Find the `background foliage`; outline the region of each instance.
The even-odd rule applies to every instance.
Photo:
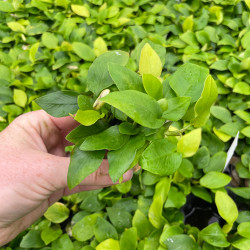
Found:
[[[68,89],[81,93],[86,90],[86,78],[90,64],[98,56],[108,50],[120,49],[131,53],[129,68],[136,72],[141,48],[147,42],[157,51],[164,66],[163,77],[173,73],[177,67],[187,61],[208,67],[216,82],[220,94],[216,104],[211,110],[212,116],[203,128],[201,146],[194,156],[185,160],[174,176],[170,187],[169,180],[144,172],[138,172],[130,182],[101,190],[82,193],[65,198],[51,207],[43,218],[9,244],[8,249],[27,249],[31,248],[50,249],[145,249],[180,249],[189,245],[189,249],[216,249],[225,248],[248,249],[250,241],[249,227],[250,219],[250,208],[247,202],[250,198],[249,180],[250,176],[250,117],[249,113],[250,77],[250,1],[220,0],[167,1],[131,0],[104,1],[100,0],[76,1],[58,0],[0,1],[0,126],[1,130],[16,117],[25,112],[38,109],[34,99],[49,92]],[[227,149],[239,130],[240,139],[230,172],[232,179],[221,173],[225,165]],[[197,223],[192,215],[196,196],[205,201],[207,221]],[[225,193],[225,186],[237,204]]]

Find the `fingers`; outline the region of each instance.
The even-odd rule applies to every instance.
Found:
[[[54,163],[54,167],[51,166],[51,170],[47,172],[47,179],[50,183],[50,185],[55,187],[54,191],[62,189],[67,188],[67,176],[68,168],[70,160],[68,157],[60,157],[51,155],[49,160]],[[108,160],[104,159],[101,164],[97,171],[86,177],[75,190],[85,190],[86,187],[96,189],[96,187],[100,187],[98,188],[114,185],[108,173],[109,168],[108,164]],[[124,174],[123,177],[123,182],[127,181],[131,179],[133,175],[133,172],[134,171],[130,170]]]

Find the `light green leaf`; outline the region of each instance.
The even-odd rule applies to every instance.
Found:
[[[116,230],[113,225],[111,225],[108,221],[101,217],[98,217],[96,223],[94,227],[94,231],[95,237],[99,242],[102,242],[106,240],[107,239],[112,238],[116,240],[118,239],[118,234]]]
[[[40,44],[38,41],[37,43],[33,44],[30,49],[29,52],[29,58],[32,63],[33,63],[37,60],[36,59],[35,57],[37,52],[40,45]]]
[[[128,170],[134,159],[136,155],[137,150],[143,146],[145,142],[145,139],[143,134],[139,134],[139,135],[131,137],[127,143],[122,147],[119,149],[114,151],[110,151],[108,154],[109,170],[109,174],[111,178],[114,183]]]
[[[185,32],[189,30],[192,31],[193,29],[194,22],[193,19],[193,15],[191,15],[187,17],[184,21],[182,25],[183,31]]]
[[[74,42],[72,45],[73,50],[78,56],[86,61],[92,61],[90,62],[94,61],[95,57],[95,54],[93,49],[87,45],[83,43],[79,42]]]
[[[180,152],[184,158],[193,156],[197,151],[200,145],[201,139],[201,129],[199,128],[197,129],[195,129],[181,137],[178,142],[177,147],[177,152]]]
[[[14,12],[15,10],[12,4],[13,3],[2,1],[0,3],[0,11],[5,12]]]
[[[217,191],[215,194],[215,203],[217,207],[218,211],[220,215],[228,224],[232,225],[236,220],[238,216],[238,210],[236,205],[229,195],[228,194],[221,191]]]
[[[27,33],[26,32],[26,31],[25,27],[21,24],[17,22],[8,22],[7,24],[10,29],[15,32]]]
[[[98,245],[96,246],[96,250],[121,250],[119,243],[119,241],[117,240],[112,239],[108,239],[102,242]]]
[[[15,104],[19,106],[24,108],[26,106],[27,100],[28,99],[26,94],[23,90],[19,89],[14,89],[13,99]]]
[[[164,122],[164,120],[160,118],[162,114],[161,108],[155,99],[143,93],[133,90],[126,90],[124,91],[114,92],[102,98],[101,101],[109,104],[123,112],[131,118],[136,122],[143,126],[150,128],[158,128],[162,126]]]
[[[209,225],[201,231],[200,230],[199,236],[206,242],[216,247],[222,247],[224,248],[229,246],[230,244],[231,243],[227,242],[225,235],[222,230],[218,223],[217,222]]]
[[[69,234],[63,234],[60,238],[55,241],[52,242],[52,250],[73,250],[75,249],[73,244],[68,235]]]
[[[86,7],[82,5],[78,5],[72,4],[71,7],[72,11],[76,14],[83,17],[90,17],[90,15],[89,11]]]
[[[69,213],[70,211],[63,203],[57,202],[48,208],[44,215],[48,220],[54,223],[60,223],[64,221],[69,217]]]
[[[240,224],[239,225],[237,229],[238,234],[240,234],[242,236],[250,239],[250,222],[244,222]]]
[[[166,202],[164,206],[166,208],[174,207],[177,208],[181,208],[186,202],[186,197],[184,193],[180,191],[175,187],[171,187],[169,192],[168,195]]]
[[[215,171],[222,172],[225,166],[227,155],[227,153],[222,151],[220,151],[216,153],[211,157],[208,165],[203,167],[203,171],[206,173],[213,171]]]
[[[47,48],[51,49],[55,49],[58,45],[58,40],[56,36],[52,33],[48,32],[44,32],[46,33],[43,33],[42,38],[42,42]]]
[[[136,250],[137,248],[137,228],[136,230],[135,226],[124,231],[121,236],[120,241],[120,246],[121,250],[128,250],[126,249],[132,250]]]
[[[242,110],[238,110],[234,112],[237,116],[244,120],[249,124],[250,124],[250,116],[249,112]]]
[[[181,119],[185,114],[186,113],[190,103],[191,99],[190,97],[174,97],[176,98],[171,98],[167,100],[168,102],[168,107],[166,111],[162,113],[164,114],[161,116],[165,119],[173,121],[177,121]]]
[[[191,188],[192,191],[191,191],[194,196],[195,194],[195,196],[200,198],[210,203],[212,203],[212,199],[210,193],[205,188],[197,186],[192,186],[192,190]]]
[[[98,217],[102,217],[102,214],[98,213],[93,213],[95,214],[88,215],[86,216],[75,224],[72,228],[72,235],[76,240],[81,241],[85,241],[91,239],[94,235],[94,230],[96,222]]]
[[[175,225],[171,226],[167,224],[166,224],[163,229],[162,233],[160,237],[160,242],[162,246],[167,247],[167,245],[165,243],[168,238],[174,235],[182,234],[183,233],[183,229],[179,226]]]
[[[226,185],[231,181],[231,177],[223,173],[212,171],[204,175],[200,180],[201,187],[202,186],[203,186],[207,188],[214,189],[220,188],[225,186]]]
[[[77,98],[78,94],[72,91],[68,91],[64,90],[66,91],[60,91],[48,94],[37,99],[36,102],[40,107],[44,109],[47,113],[55,117],[60,117],[67,116],[70,114],[75,114],[78,109]]]
[[[139,71],[141,75],[146,74],[150,74],[156,77],[160,77],[162,70],[162,64],[159,56],[158,55],[147,42],[142,49],[141,52],[139,64]]]
[[[148,214],[149,219],[151,223],[154,227],[159,229],[159,228],[163,227],[166,222],[167,222],[165,218],[164,218],[162,214],[163,206],[167,198],[168,193],[170,189],[171,181],[171,179],[164,177],[156,184],[155,188],[155,192],[153,197],[153,201],[150,207]]]
[[[45,243],[47,245],[52,242],[56,240],[58,238],[63,234],[62,230],[59,228],[55,228],[55,229],[51,227],[44,229],[41,233],[41,237],[42,239]]]
[[[128,135],[120,134],[118,125],[114,126],[113,126],[98,134],[87,137],[85,141],[81,144],[80,149],[80,150],[87,151],[104,150],[102,149],[112,150],[116,150],[120,148],[128,141],[129,137]]]
[[[171,87],[178,96],[187,96],[191,97],[191,103],[195,102],[199,99],[204,88],[205,81],[209,73],[208,69],[205,68],[191,63],[185,63],[184,65],[180,66],[177,70],[172,76],[169,83]]]
[[[152,225],[150,223],[145,215],[138,209],[137,209],[133,217],[132,223],[133,227],[137,228],[138,237],[141,239],[148,236],[151,232],[153,229]]]
[[[110,51],[101,55],[97,58],[95,60],[91,66],[90,67],[88,73],[87,81],[88,85],[88,89],[94,93],[96,95],[97,95],[104,89],[105,89],[113,84],[113,81],[110,76],[108,70],[108,65],[110,62],[119,64],[123,66],[127,64],[129,56],[128,53],[121,51]]]
[[[248,127],[243,128],[240,132],[247,137],[250,138],[250,126],[246,126]]]
[[[209,75],[206,79],[205,81],[204,88],[201,94],[201,97],[200,97],[195,105],[194,110],[195,108],[195,118],[191,121],[194,125],[196,127],[202,127],[207,121],[209,117],[210,113],[210,109],[213,104],[216,100],[218,95],[217,87],[216,84],[211,75]]]
[[[229,191],[230,190],[237,195],[245,199],[250,200],[250,187],[228,187]]]
[[[245,238],[241,238],[237,240],[233,242],[232,241],[232,246],[238,249],[243,250],[248,250],[250,243],[250,239]]]
[[[85,126],[89,126],[92,125],[98,120],[104,117],[105,115],[106,114],[101,114],[97,111],[93,110],[84,110],[84,111],[79,109],[77,112],[75,117],[73,118],[80,123]]]
[[[229,110],[221,106],[212,106],[210,110],[211,114],[218,119],[225,123],[232,122],[232,119],[231,114]]]
[[[236,93],[244,95],[248,95],[249,97],[250,93],[250,88],[249,84],[248,84],[245,82],[238,82],[235,86],[234,85],[233,92]]]
[[[158,100],[162,98],[163,96],[163,87],[159,79],[154,76],[150,74],[143,74],[142,77],[143,85],[145,90],[148,95],[153,97],[154,99]]]
[[[0,75],[0,79],[6,80],[6,81],[10,82],[12,79],[12,73],[10,69],[4,65],[1,65],[0,63],[0,70],[1,74]],[[4,94],[2,90],[1,93],[1,99],[2,99]],[[6,92],[5,90],[4,92]]]
[[[175,152],[176,148],[176,144],[175,144],[171,142],[166,139],[160,139],[158,140],[154,140],[146,149],[141,155],[139,163],[142,168],[143,169],[155,174],[157,174],[163,176],[167,176],[173,174],[180,166],[182,159],[181,154]]]
[[[104,53],[108,51],[106,42],[104,40],[102,37],[99,37],[95,39],[94,44],[94,52],[96,56],[97,57]]]
[[[135,135],[139,133],[140,132],[140,128],[136,128],[132,123],[126,122],[122,122],[119,126],[119,132],[123,134],[131,135]]]
[[[108,65],[108,67],[109,73],[112,79],[120,91],[127,90],[137,90],[141,92],[144,92],[142,81],[141,77],[136,73],[125,67],[119,64],[110,62]]]
[[[68,187],[71,189],[78,185],[79,184],[89,175],[96,171],[99,167],[100,166],[105,154],[105,151],[98,151],[92,152],[82,151],[77,147],[75,147],[71,153],[71,158],[69,167],[67,180],[68,184]]]

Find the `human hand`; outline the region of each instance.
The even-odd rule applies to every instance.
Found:
[[[36,220],[44,214],[48,207],[58,200],[63,196],[72,194],[77,192],[102,188],[114,184],[111,180],[108,174],[108,161],[104,159],[99,169],[82,181],[80,185],[71,190],[67,189],[67,174],[70,158],[66,157],[65,146],[70,145],[65,139],[66,135],[79,124],[71,117],[57,118],[52,117],[43,111],[39,110],[22,115],[13,121],[5,130],[0,133],[0,154],[1,158],[0,165],[0,199],[1,203],[0,210],[0,246],[5,244],[14,238],[21,232],[30,226]],[[131,170],[124,174],[124,181],[128,181],[132,176]]]

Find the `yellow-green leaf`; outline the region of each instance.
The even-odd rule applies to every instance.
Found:
[[[14,99],[15,104],[21,107],[25,107],[25,106],[27,102],[27,97],[26,93],[22,90],[18,89],[14,89],[13,99]]]
[[[139,71],[141,75],[146,74],[150,74],[155,76],[156,77],[160,77],[162,70],[162,64],[159,56],[158,55],[147,42],[142,49],[141,52],[139,64]]]
[[[191,30],[192,32],[194,23],[193,20],[193,15],[191,15],[185,19],[182,26],[184,32],[189,31],[187,30]]]
[[[104,114],[100,114],[98,111],[92,110],[78,110],[74,119],[80,123],[85,126],[89,126],[93,124],[98,120],[104,117]]]
[[[94,44],[94,52],[97,57],[102,54],[106,52],[107,51],[108,51],[106,42],[104,40],[102,37],[97,37],[99,38],[95,39]]]
[[[89,11],[85,6],[81,5],[71,5],[72,11],[76,14],[83,17],[89,17],[90,15]]]
[[[98,245],[96,246],[96,250],[120,250],[120,248],[119,241],[117,240],[112,239],[108,239],[102,242]]]
[[[17,22],[8,22],[7,24],[10,29],[15,32],[27,33],[26,32],[26,31],[25,27],[21,24]]]
[[[30,49],[29,54],[29,58],[32,63],[34,63],[36,59],[35,60],[35,56],[38,50],[40,43],[39,42],[34,44],[33,44]]]
[[[237,218],[238,216],[238,211],[237,207],[235,203],[230,197],[227,193],[221,191],[217,191],[215,195],[215,202],[219,213],[222,218],[229,224],[233,224]]]
[[[200,145],[201,139],[201,128],[199,128],[194,130],[193,130],[190,132],[181,137],[182,138],[178,141],[177,148],[177,152],[178,152],[182,153],[183,157],[190,157],[194,155],[197,151]]]

